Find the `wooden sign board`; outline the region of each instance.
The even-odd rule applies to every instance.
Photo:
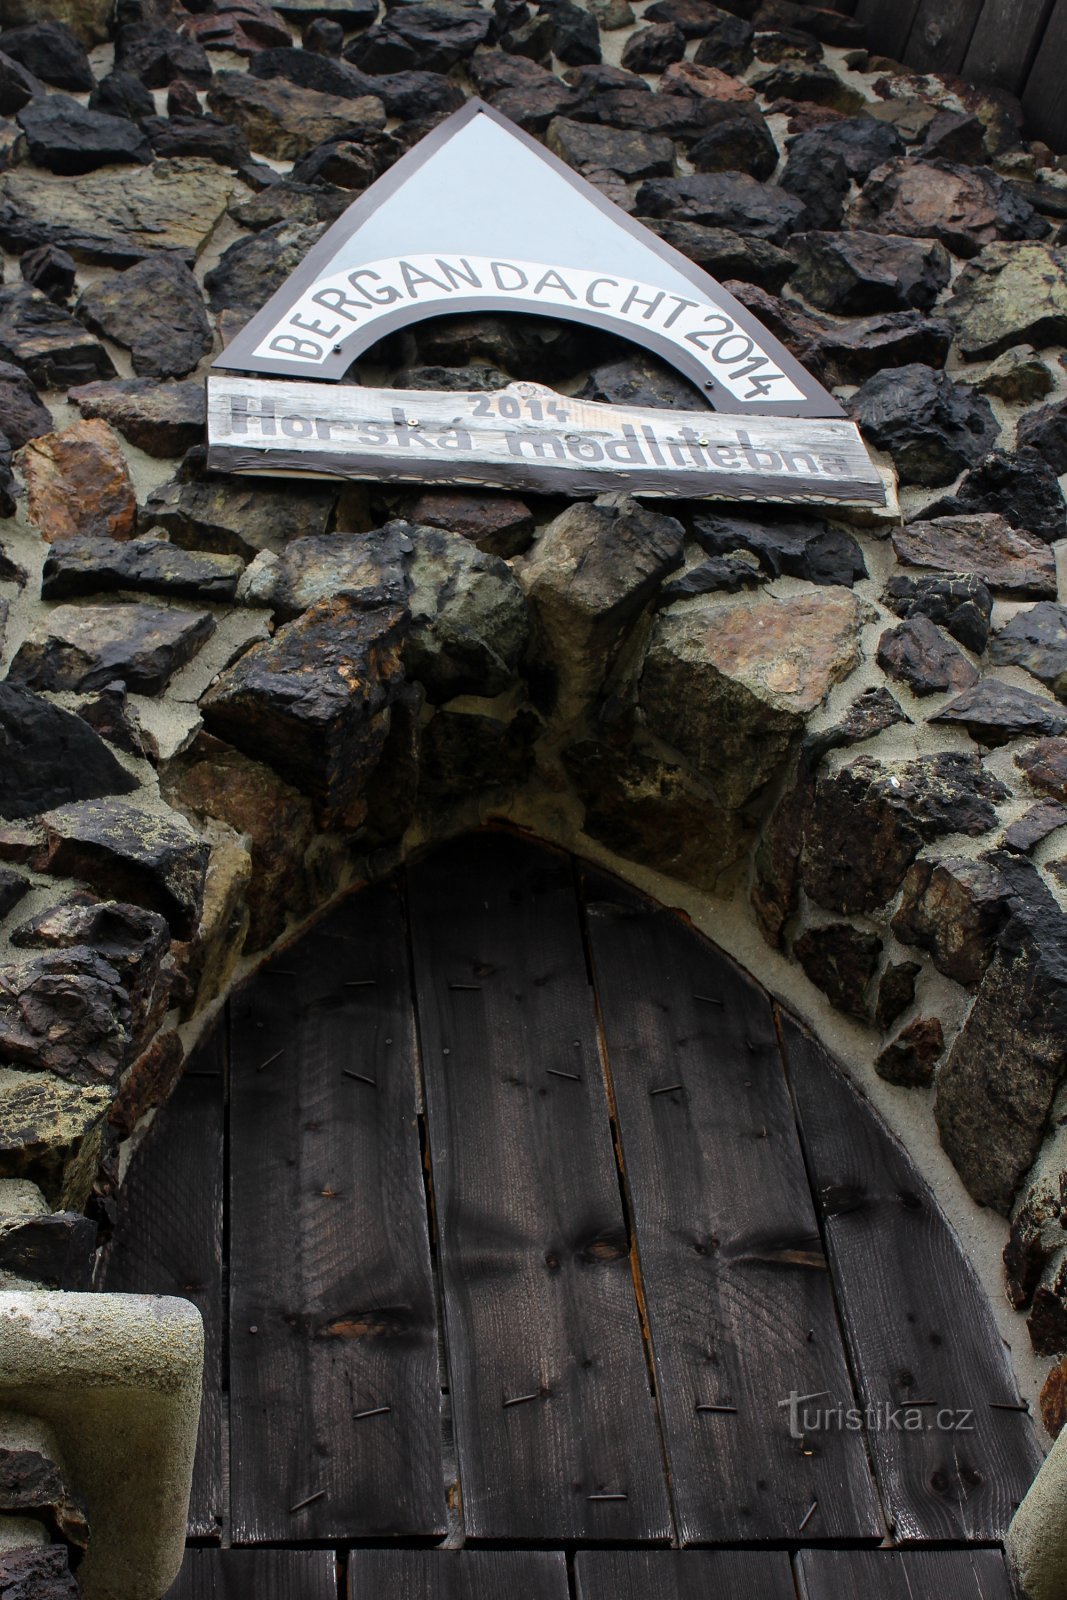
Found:
[[[573,495],[622,490],[637,495],[885,507],[887,490],[853,423],[844,420],[612,406],[562,396],[536,383],[518,382],[496,392],[438,393],[213,375],[208,380],[208,467],[225,472],[502,488]]]

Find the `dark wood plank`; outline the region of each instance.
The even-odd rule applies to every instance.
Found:
[[[480,834],[454,842],[410,868],[410,912],[465,1528],[471,1538],[663,1540],[672,1526],[636,1299],[570,859],[504,834]]]
[[[566,1561],[563,1553],[476,1551],[391,1551],[352,1551],[349,1562],[348,1600],[568,1600]]]
[[[259,1550],[192,1550],[187,1551],[180,1577],[168,1592],[166,1600],[337,1600],[336,1558],[332,1551]]]
[[[719,1551],[582,1551],[575,1562],[577,1600],[797,1600],[789,1557],[786,1552]]]
[[[829,1389],[851,1396],[847,1363],[769,999],[748,977],[676,915],[592,869],[585,874],[587,923],[606,1051],[654,1353],[678,1528],[683,1543],[728,1543],[797,1538],[883,1539],[884,1526],[861,1434],[843,1431],[828,1436],[810,1451],[791,1435],[787,1395]]]
[[[1000,1541],[1041,1460],[1031,1420],[1021,1405],[1015,1379],[987,1300],[963,1249],[911,1159],[819,1045],[784,1014],[781,1022],[810,1174],[823,1217],[827,1248],[862,1402],[879,1421],[867,1433],[883,1501],[899,1543],[945,1540]],[[921,1431],[902,1428],[900,1408],[920,1400]],[[899,1425],[886,1424],[887,1406]]]
[[[223,1172],[225,1027],[220,1020],[209,1037],[192,1052],[172,1097],[158,1112],[133,1157],[119,1192],[116,1222],[96,1287],[104,1291],[179,1295],[192,1301],[202,1313],[205,1335],[203,1396],[188,1522],[190,1537],[218,1538],[223,1510],[222,1463],[222,1304]]]
[[[1012,1590],[1002,1554],[998,1550],[878,1551],[832,1551],[807,1549],[799,1552],[795,1563],[800,1600],[1011,1600]]]
[[[240,1543],[439,1533],[445,1525],[436,1322],[417,1112],[417,1072],[404,917],[396,887],[382,885],[352,897],[235,996],[231,1006],[230,1325],[232,1536]]]
[[[1027,131],[1030,137],[1044,140],[1056,149],[1063,149],[1067,144],[1067,76],[1062,68],[1067,55],[1067,0],[1056,0],[1033,59],[1033,64],[1022,92]]]
[[[905,60],[918,72],[959,73],[966,55],[979,17],[982,0],[920,0],[906,45]]]
[[[871,50],[902,61],[919,0],[858,0],[854,15],[867,26],[868,39]]]
[[[1021,93],[1045,32],[1054,0],[984,0],[961,71],[969,81],[999,86],[1016,95]]]

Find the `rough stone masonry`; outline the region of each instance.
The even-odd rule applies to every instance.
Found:
[[[644,869],[744,921],[803,974],[808,1015],[850,1018],[853,1062],[914,1097],[974,1201],[1004,1217],[1006,1288],[1049,1372],[1043,1418],[1054,1433],[1067,1414],[1067,625],[1056,566],[1067,536],[1067,167],[1025,137],[1012,100],[871,56],[851,16],[786,0],[423,1],[381,9],[377,0],[39,0],[0,1],[0,1176],[38,1184],[51,1213],[0,1222],[0,1270],[71,1288],[85,1283],[128,1141],[176,1082],[197,1019],[253,961],[343,889],[390,870],[412,846],[490,817],[539,816],[561,841]],[[205,472],[204,369],[358,193],[475,91],[733,290],[839,396],[899,485],[902,516],[862,519],[716,503],[571,502],[487,493],[255,482]],[[646,356],[573,323],[489,316],[428,321],[375,347],[352,379],[410,388],[495,390],[514,378],[609,402],[699,408],[699,392]]]

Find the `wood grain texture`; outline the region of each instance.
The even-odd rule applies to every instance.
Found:
[[[900,1544],[933,1541],[999,1541],[1041,1461],[1031,1420],[1021,1405],[1015,1380],[986,1297],[956,1237],[910,1158],[823,1050],[800,1026],[782,1013],[781,1025],[813,1188],[823,1216],[827,1248],[863,1404],[882,1411],[921,1401],[919,1419],[929,1419],[920,1432],[883,1424],[867,1431],[883,1502]],[[952,1413],[961,1426],[937,1428],[938,1413]]]
[[[232,1003],[230,1223],[231,1480],[234,1540],[240,1543],[439,1533],[445,1528],[435,1311],[417,1117],[415,1049],[404,918],[395,887],[373,886],[342,905],[236,995]]]
[[[465,1528],[471,1538],[665,1540],[672,1525],[637,1307],[570,859],[506,834],[469,835],[416,862],[409,870],[410,912]]]
[[[800,1600],[924,1600],[1011,1600],[1012,1589],[1002,1554],[999,1550],[889,1551],[830,1551],[800,1550],[796,1559],[797,1584]]]
[[[978,18],[981,0],[920,0],[912,25],[906,48],[906,59],[909,65],[921,72],[959,73],[968,50]]]
[[[364,1550],[352,1552],[349,1560],[348,1600],[569,1600],[565,1555],[559,1552],[419,1551],[388,1552]]]
[[[858,20],[866,24],[870,49],[874,52],[886,55],[896,60],[902,60],[920,0],[858,0],[854,14]]]
[[[104,1291],[176,1295],[192,1301],[202,1313],[205,1336],[205,1362],[202,1404],[188,1523],[190,1537],[218,1538],[223,1510],[222,1465],[222,1364],[223,1306],[222,1273],[225,1026],[221,1021],[189,1057],[184,1075],[136,1151],[119,1192],[114,1230],[96,1287]]]
[[[1067,143],[1067,75],[1064,71],[1064,62],[1067,57],[1067,0],[1055,0],[1034,58],[1032,67],[1022,92],[1027,130],[1030,137],[1044,140],[1056,149],[1063,149]]]
[[[560,395],[541,385],[519,381],[496,393],[407,391],[214,375],[208,381],[209,466],[219,470],[267,475],[306,474],[387,481],[458,482],[577,493],[619,489],[651,495],[755,495],[774,501],[808,500],[885,506],[887,491],[855,424],[843,418],[774,416],[620,407]]]
[[[796,1600],[789,1556],[786,1552],[720,1551],[622,1551],[600,1552],[580,1551],[575,1562],[577,1600]]]
[[[860,1433],[828,1434],[815,1449],[790,1436],[789,1393],[828,1389],[850,1396],[850,1378],[769,1000],[761,989],[681,919],[600,872],[585,871],[587,927],[655,1360],[679,1534],[684,1544],[840,1538],[880,1542],[885,1529]]]
[[[1018,0],[984,0],[961,70],[968,80],[981,84],[994,84],[1018,95],[1022,91],[1047,27],[1054,0],[1028,0],[1024,5]]]
[[[178,1580],[168,1593],[166,1600],[337,1600],[336,1559],[333,1551],[249,1550],[210,1550],[194,1549],[188,1551]]]

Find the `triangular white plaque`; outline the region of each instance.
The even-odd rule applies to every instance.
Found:
[[[701,389],[717,412],[791,417],[841,417],[843,409],[754,317],[705,272],[638,223],[502,115],[475,99],[432,132],[348,208],[321,238],[295,272],[213,363],[230,371],[338,381],[354,359],[389,332],[429,317],[490,311],[535,313],[599,326],[642,345],[677,368]]]

